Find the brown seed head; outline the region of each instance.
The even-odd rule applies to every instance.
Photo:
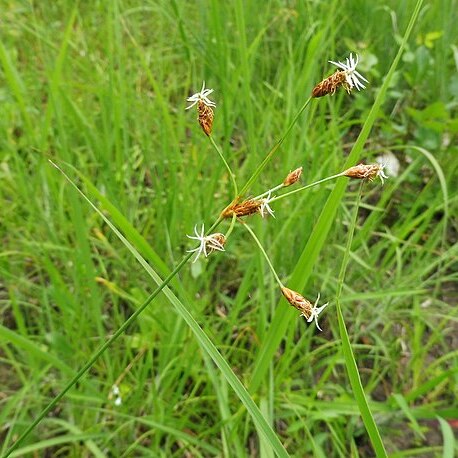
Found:
[[[298,310],[300,311],[302,315],[308,319],[311,316],[313,307],[311,303],[300,294],[288,288],[284,287],[281,289],[282,293],[288,302]]]
[[[207,237],[207,239],[206,246],[209,254],[216,250],[220,251],[224,251],[224,246],[226,242],[226,238],[224,234],[220,233],[214,233]]]
[[[333,95],[336,91],[339,86],[343,86],[349,94],[351,89],[346,81],[346,72],[338,70],[333,74],[328,77],[315,86],[312,92],[312,97],[316,98],[324,96],[328,94]]]
[[[342,175],[350,178],[363,179],[368,179],[372,181],[378,176],[383,177],[381,178],[386,178],[383,173],[383,166],[379,164],[370,164],[368,165],[364,164],[360,164],[343,171]]]
[[[240,203],[236,201],[225,209],[223,211],[221,215],[224,218],[231,218],[234,214],[238,217],[247,216],[258,212],[263,202],[262,200],[248,199]]]
[[[199,100],[198,105],[198,120],[201,127],[205,134],[208,136],[211,134],[212,130],[214,114],[212,108],[207,105],[201,100]]]
[[[283,185],[286,187],[295,184],[300,178],[304,167],[300,167],[289,173],[283,182]]]

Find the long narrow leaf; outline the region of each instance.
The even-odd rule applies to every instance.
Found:
[[[336,297],[336,305],[339,328],[345,362],[350,383],[364,424],[377,457],[386,457],[387,455],[379,432],[367,401],[350,341],[343,316],[340,300],[344,283],[346,270],[349,262],[354,233],[357,222],[357,218],[363,185],[362,182],[359,192],[347,240],[346,248],[339,275],[338,287]]]
[[[99,209],[57,165],[53,164],[101,217],[150,275],[158,286],[156,290],[112,336],[107,342],[93,354],[86,364],[66,386],[58,396],[46,407],[32,424],[6,453],[5,457],[9,456],[49,411],[65,394],[92,366],[104,352],[122,333],[132,321],[136,319],[160,291],[163,291],[176,310],[188,325],[204,350],[212,359],[244,405],[251,416],[256,427],[278,456],[283,457],[289,456],[273,430],[264,418],[258,407],[250,396],[248,392],[234,373],[227,362],[214,345],[185,306],[167,286],[173,277],[191,256],[190,253],[164,281],[160,277],[134,247]]]
[[[333,225],[336,213],[344,195],[346,184],[345,179],[337,182],[322,211],[315,227],[297,263],[288,286],[296,290],[303,290],[310,277],[314,266],[323,247],[330,229]],[[256,391],[262,382],[274,354],[283,337],[291,319],[295,316],[295,312],[280,304],[275,313],[273,319],[258,356],[250,385],[250,391]],[[386,93],[413,27],[418,16],[423,0],[418,0],[397,54],[380,89],[372,107],[359,135],[348,157],[344,168],[354,165],[360,156],[365,143],[373,126]]]
[[[202,347],[221,371],[224,376],[244,405],[251,416],[256,426],[277,454],[279,456],[288,456],[287,452],[270,426],[264,418],[258,407],[254,402],[246,389],[234,373],[227,362],[214,345],[185,306],[165,284],[161,278],[138,252],[110,221],[69,178],[65,175],[70,182],[80,193],[91,206],[104,220],[115,233],[122,242],[130,251],[162,290],[177,311],[186,322],[192,331]]]

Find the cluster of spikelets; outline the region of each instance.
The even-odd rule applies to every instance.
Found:
[[[313,185],[308,185],[294,191],[278,196],[272,196],[273,192],[293,185],[299,182],[303,169],[300,167],[288,174],[280,184],[255,197],[242,200],[242,196],[238,196],[221,212],[220,219],[232,219],[232,223],[250,215],[259,214],[264,218],[270,216],[275,217],[271,204],[275,201]],[[338,88],[343,87],[349,94],[354,89],[360,90],[365,88],[363,82],[368,82],[356,69],[360,58],[350,55],[345,62],[328,61],[338,67],[335,73],[326,78],[313,88],[311,97],[316,98],[334,94]],[[317,328],[321,330],[318,323],[318,316],[328,304],[318,306],[319,295],[314,304],[297,292],[286,287],[279,279],[258,239],[249,227],[245,225],[265,255],[283,295],[288,302],[300,312],[301,316],[305,317],[308,322],[315,320]],[[194,94],[186,100],[192,103],[185,109],[189,109],[197,105],[198,121],[204,133],[211,138],[214,116],[215,103],[208,98],[214,89],[205,88],[205,81],[200,91]],[[227,234],[217,233],[206,234],[204,224],[198,229],[196,225],[194,229],[195,235],[187,237],[200,243],[197,247],[188,251],[195,254],[193,263],[202,255],[206,257],[215,251],[224,252],[226,241],[232,229],[232,225]],[[373,181],[377,176],[383,182],[386,177],[384,173],[384,166],[380,164],[359,164],[342,172],[315,183],[318,183],[344,176],[350,178]]]
[[[361,89],[365,89],[364,84],[359,80],[369,83],[356,69],[359,59],[358,54],[354,60],[352,53],[349,58],[346,58],[346,63],[330,61],[329,62],[335,65],[340,69],[316,85],[312,92],[312,97],[321,97],[329,94],[333,95],[340,86],[344,87],[346,91],[350,94],[352,89],[355,88],[359,91]]]

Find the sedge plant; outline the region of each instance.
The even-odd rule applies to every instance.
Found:
[[[254,197],[247,196],[248,191],[278,150],[304,110],[309,106],[312,100],[326,96],[331,96],[341,87],[349,93],[362,90],[368,81],[357,71],[358,57],[352,54],[343,62],[332,62],[339,69],[316,85],[311,95],[293,118],[283,134],[243,186],[239,189],[235,174],[221,150],[212,136],[215,102],[209,99],[212,89],[206,89],[204,83],[201,90],[187,99],[192,104],[187,108],[197,107],[198,121],[201,128],[217,152],[227,171],[231,181],[233,190],[233,199],[221,211],[219,215],[206,232],[204,224],[195,227],[195,234],[187,237],[198,242],[198,246],[191,248],[181,261],[164,280],[155,275],[144,260],[138,255],[140,262],[159,285],[148,298],[131,316],[92,356],[64,388],[25,430],[5,453],[5,458],[16,450],[30,433],[108,348],[145,309],[161,291],[165,291],[172,303],[181,308],[179,302],[167,286],[192,257],[196,260],[200,256],[220,255],[227,249],[229,237],[238,224],[245,228],[265,257],[282,294],[290,305],[300,311],[300,316],[310,322],[314,321],[319,330],[318,318],[328,304],[318,306],[318,300],[313,304],[301,294],[285,286],[279,277],[265,249],[255,233],[247,223],[246,218],[258,215],[264,218],[275,217],[274,203],[327,182],[345,177],[359,180],[372,181],[379,176],[382,182],[386,177],[383,164],[355,164],[312,183],[303,185],[292,191],[282,192],[285,188],[296,185],[300,181],[302,170],[300,165],[277,184]],[[280,456],[288,455],[271,428],[265,421],[246,390],[211,343],[186,310],[182,310],[186,320],[209,355],[216,363],[253,418],[258,428],[272,445],[274,451]],[[81,191],[80,192],[105,220],[136,257],[138,253]],[[226,220],[230,221],[226,232],[214,232],[218,226]],[[111,396],[120,399],[116,383],[112,389]],[[409,33],[418,13],[418,8],[412,19],[406,37]],[[377,454],[382,456],[380,445]],[[130,364],[124,373],[130,371]],[[71,179],[64,174],[72,184]]]

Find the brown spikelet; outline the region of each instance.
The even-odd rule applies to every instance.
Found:
[[[281,290],[283,295],[289,303],[302,313],[300,314],[304,316],[308,319],[312,313],[312,304],[300,294],[288,288],[284,287]]]
[[[384,168],[379,164],[370,164],[368,165],[364,164],[360,164],[343,171],[342,175],[350,178],[363,179],[368,179],[371,181],[375,179],[376,177],[380,175],[380,171]]]
[[[258,212],[263,202],[260,200],[248,199],[240,203],[239,204],[237,200],[226,208],[220,215],[224,218],[231,218],[234,214],[238,217],[248,216],[249,215],[254,214]]]
[[[211,134],[212,130],[214,114],[212,108],[207,105],[201,100],[199,100],[198,105],[198,120],[201,127],[205,134],[208,136]]]
[[[328,77],[315,86],[312,92],[312,97],[316,98],[324,96],[328,94],[333,95],[338,87],[342,85],[346,89],[348,93],[350,93],[350,89],[346,81],[346,75],[344,71],[338,70],[333,74]]]
[[[210,254],[214,251],[218,250],[219,251],[224,251],[224,246],[226,242],[226,238],[224,234],[220,233],[214,233],[208,237],[207,246],[208,254]]]
[[[283,185],[286,187],[294,184],[299,180],[302,173],[303,167],[300,167],[289,173],[283,182]]]

